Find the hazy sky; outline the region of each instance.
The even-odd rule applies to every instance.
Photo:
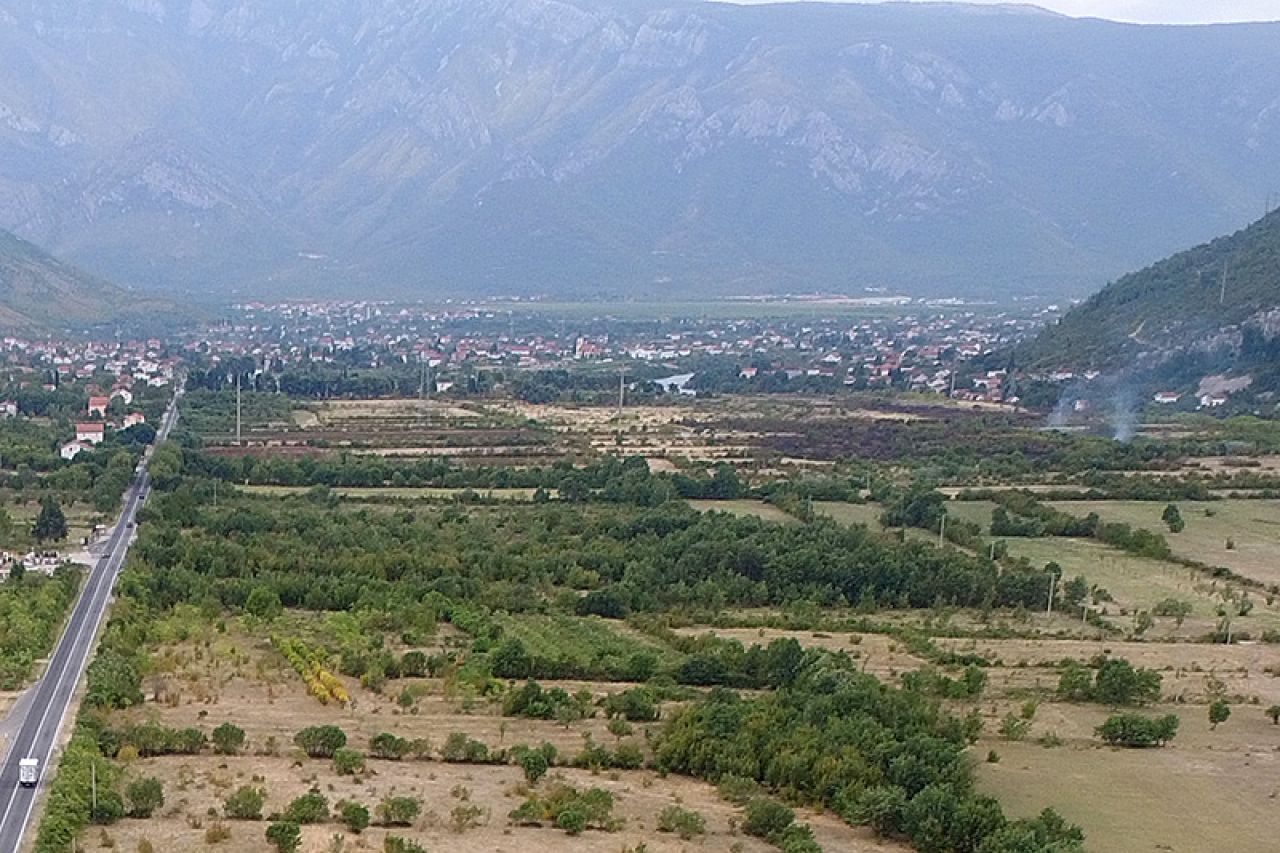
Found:
[[[1121,21],[1144,23],[1201,23],[1247,21],[1280,21],[1280,0],[1037,0],[1036,5],[1067,15],[1098,17]],[[725,2],[751,3],[774,2],[778,0],[725,0]],[[822,2],[879,2],[882,0],[818,0]],[[967,0],[972,3],[1000,4],[1003,0]],[[934,2],[937,0],[913,0],[913,2]]]

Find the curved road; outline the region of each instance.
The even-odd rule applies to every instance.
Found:
[[[90,573],[42,678],[30,689],[25,716],[12,741],[0,772],[0,851],[11,853],[20,849],[26,834],[39,816],[35,806],[44,787],[52,778],[54,770],[50,765],[78,685],[87,665],[115,583],[133,538],[136,512],[149,488],[148,453],[142,460],[135,476],[124,496],[124,507],[103,553]],[[18,782],[19,759],[33,756],[40,761],[40,780],[35,788],[22,788]],[[156,439],[156,444],[166,439],[177,418],[180,389],[166,412]]]

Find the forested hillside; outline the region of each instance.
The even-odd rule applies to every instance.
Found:
[[[1280,341],[1280,210],[1240,231],[1196,247],[1117,280],[1072,311],[1025,348],[1022,361],[1026,366],[1110,369],[1132,365],[1137,358],[1159,356],[1173,352],[1217,352],[1232,358],[1238,367],[1262,365],[1277,358]]]

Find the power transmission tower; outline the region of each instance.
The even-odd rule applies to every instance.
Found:
[[[1229,265],[1229,261],[1224,261],[1224,268],[1221,283],[1219,304],[1220,306],[1225,304],[1225,297]]]
[[[236,444],[240,445],[242,437],[242,410],[241,387],[241,376],[237,370],[236,379]]]

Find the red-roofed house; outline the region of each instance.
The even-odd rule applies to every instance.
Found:
[[[88,398],[87,413],[91,417],[95,415],[101,417],[105,417],[110,403],[110,398],[105,396],[92,396]]]
[[[101,443],[105,436],[105,426],[101,423],[78,423],[76,427],[76,441],[95,445]]]

